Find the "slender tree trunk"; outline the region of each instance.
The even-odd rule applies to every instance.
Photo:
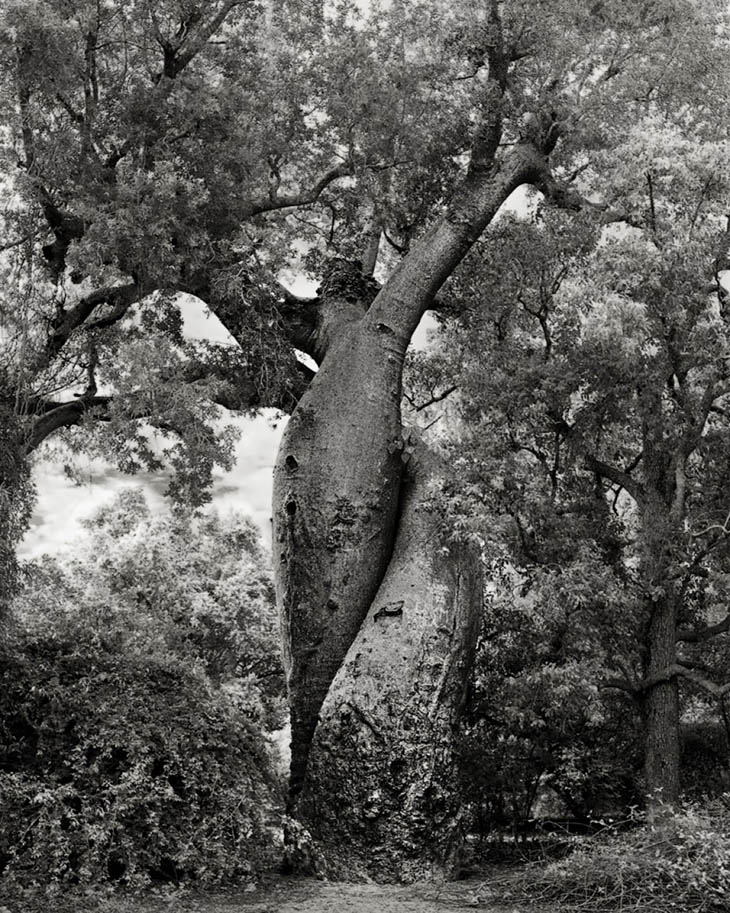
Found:
[[[679,798],[680,784],[679,698],[677,679],[667,675],[676,663],[676,636],[678,608],[675,586],[671,579],[671,544],[680,534],[673,526],[671,514],[655,491],[649,495],[643,511],[644,579],[651,582],[652,593],[647,602],[648,616],[645,650],[645,675],[649,683],[643,702],[645,729],[645,756],[644,760],[645,784],[650,811],[657,811],[664,806],[675,806]]]
[[[679,696],[676,677],[650,684],[644,699],[645,739],[645,784],[650,808],[658,808],[663,805],[675,806],[679,798],[680,784]],[[673,597],[669,595],[652,603],[647,646],[647,675],[649,679],[660,678],[665,671],[676,663],[676,609]]]

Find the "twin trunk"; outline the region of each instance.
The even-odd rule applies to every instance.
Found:
[[[308,858],[320,871],[341,876],[401,880],[454,874],[460,840],[460,809],[452,749],[453,735],[471,663],[482,599],[480,560],[468,546],[448,542],[433,498],[444,471],[419,443],[415,450],[403,440],[400,417],[401,376],[405,347],[388,325],[365,316],[342,331],[295,412],[284,435],[275,472],[274,554],[292,718],[291,811],[313,839]]]

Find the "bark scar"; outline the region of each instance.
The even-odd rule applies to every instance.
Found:
[[[380,617],[392,617],[402,615],[403,611],[404,601],[400,601],[391,603],[385,605],[378,610],[373,617],[373,621],[377,621]]]

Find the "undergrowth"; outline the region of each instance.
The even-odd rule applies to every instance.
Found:
[[[650,824],[635,817],[632,828],[611,826],[581,845],[568,857],[545,865],[531,865],[512,877],[503,891],[493,883],[489,885],[491,897],[496,889],[504,898],[557,911],[589,911],[593,913],[674,913],[688,911],[695,913],[713,913],[730,910],[730,794],[705,806],[691,805],[672,815],[661,815],[660,823]]]

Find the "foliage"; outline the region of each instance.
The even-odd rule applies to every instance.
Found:
[[[466,719],[461,742],[463,789],[471,810],[474,830],[481,834],[507,827],[519,833],[551,796],[552,813],[586,821],[604,814],[613,814],[640,797],[639,717],[626,698],[601,688],[603,670],[597,636],[566,602],[536,599],[531,595],[519,597],[514,571],[492,576],[467,706]]]
[[[624,689],[644,710],[662,687],[677,692],[680,681],[685,708],[691,694],[700,693],[721,712],[718,681],[726,680],[726,607],[719,595],[729,567],[726,504],[728,358],[730,339],[725,281],[727,235],[723,212],[730,186],[723,135],[695,122],[692,142],[668,113],[651,112],[626,130],[623,145],[593,159],[584,180],[589,187],[599,172],[611,188],[621,227],[614,226],[603,205],[572,219],[539,203],[526,217],[506,216],[476,248],[450,286],[454,301],[468,301],[445,344],[456,352],[462,421],[454,451],[464,469],[455,503],[463,524],[516,569],[530,601],[567,616],[576,640],[583,639],[594,652],[594,678]],[[675,717],[646,730],[647,742],[679,727]],[[661,643],[657,618],[665,619],[670,640]]]
[[[179,500],[203,502],[213,467],[231,460],[230,436],[219,435],[211,400],[292,407],[308,374],[298,369],[293,347],[310,342],[322,301],[294,302],[275,281],[284,266],[303,254],[317,272],[332,253],[359,261],[365,247],[385,240],[411,303],[425,307],[511,189],[511,167],[544,195],[531,221],[502,218],[494,226],[438,305],[464,319],[446,339],[470,431],[458,443],[466,529],[500,560],[512,562],[529,602],[523,619],[507,611],[503,620],[519,628],[527,621],[559,647],[553,657],[523,633],[524,654],[504,695],[520,752],[577,734],[599,723],[602,711],[593,691],[600,674],[622,672],[622,685],[642,702],[658,688],[676,688],[677,670],[656,667],[649,628],[658,604],[672,601],[672,637],[716,620],[729,557],[722,485],[727,466],[722,405],[705,395],[727,378],[726,300],[717,286],[715,305],[705,292],[724,260],[715,254],[727,190],[727,9],[716,0],[647,0],[643,2],[413,2],[255,2],[14,0],[2,11],[0,85],[3,97],[2,160],[14,201],[2,218],[8,237],[0,298],[6,397],[24,430],[27,453],[62,426],[73,426],[76,446],[87,447],[92,426],[102,449],[129,472],[173,462]],[[230,604],[214,586],[201,594],[169,554],[160,559],[174,584],[168,594],[133,542],[121,538],[148,582],[139,589],[113,561],[101,577],[102,599],[84,584],[84,565],[62,584],[86,608],[115,600],[115,619],[137,618],[148,601],[157,624],[140,628],[161,654],[180,654],[218,683],[230,681],[241,648],[219,632],[231,619]],[[185,347],[173,303],[179,291],[203,296],[245,351],[229,360],[214,347]],[[136,327],[124,315],[149,296],[161,319]],[[573,714],[563,733],[549,701],[557,691]],[[452,386],[441,364],[431,398]],[[135,640],[123,623],[114,635],[122,644]],[[485,684],[496,660],[484,648]],[[148,423],[159,432],[160,449],[151,446]],[[553,203],[572,212],[569,219],[548,209]],[[116,550],[102,530],[104,554]],[[641,483],[655,499],[635,497]]]
[[[730,896],[728,877],[730,870],[730,814],[726,795],[725,800],[706,806],[688,806],[655,826],[634,819],[632,831],[621,833],[613,826],[566,858],[539,870],[532,869],[515,884],[516,894],[527,903],[550,904],[551,909],[569,911],[586,910],[609,913],[619,910],[661,913],[678,910],[691,910],[699,913],[726,910]]]
[[[62,564],[47,561],[29,571],[25,589],[14,604],[18,627],[4,651],[2,668],[0,790],[4,826],[0,857],[4,878],[10,882],[61,885],[113,882],[137,888],[156,880],[215,882],[247,878],[266,860],[273,841],[268,821],[278,800],[268,729],[281,723],[281,679],[272,630],[270,585],[253,528],[244,521],[221,522],[218,518],[153,518],[140,496],[130,492],[90,521],[98,551]]]
[[[27,629],[43,634],[50,614],[57,626],[76,625],[77,609],[85,610],[90,631],[99,639],[124,649],[141,641],[162,654],[184,659],[218,685],[238,686],[245,681],[252,694],[259,694],[261,719],[272,730],[281,725],[283,676],[278,656],[277,627],[272,580],[256,529],[250,521],[235,514],[223,519],[216,514],[153,513],[139,489],[125,491],[86,522],[87,536],[66,559],[46,560],[28,571],[31,579],[15,605]]]

